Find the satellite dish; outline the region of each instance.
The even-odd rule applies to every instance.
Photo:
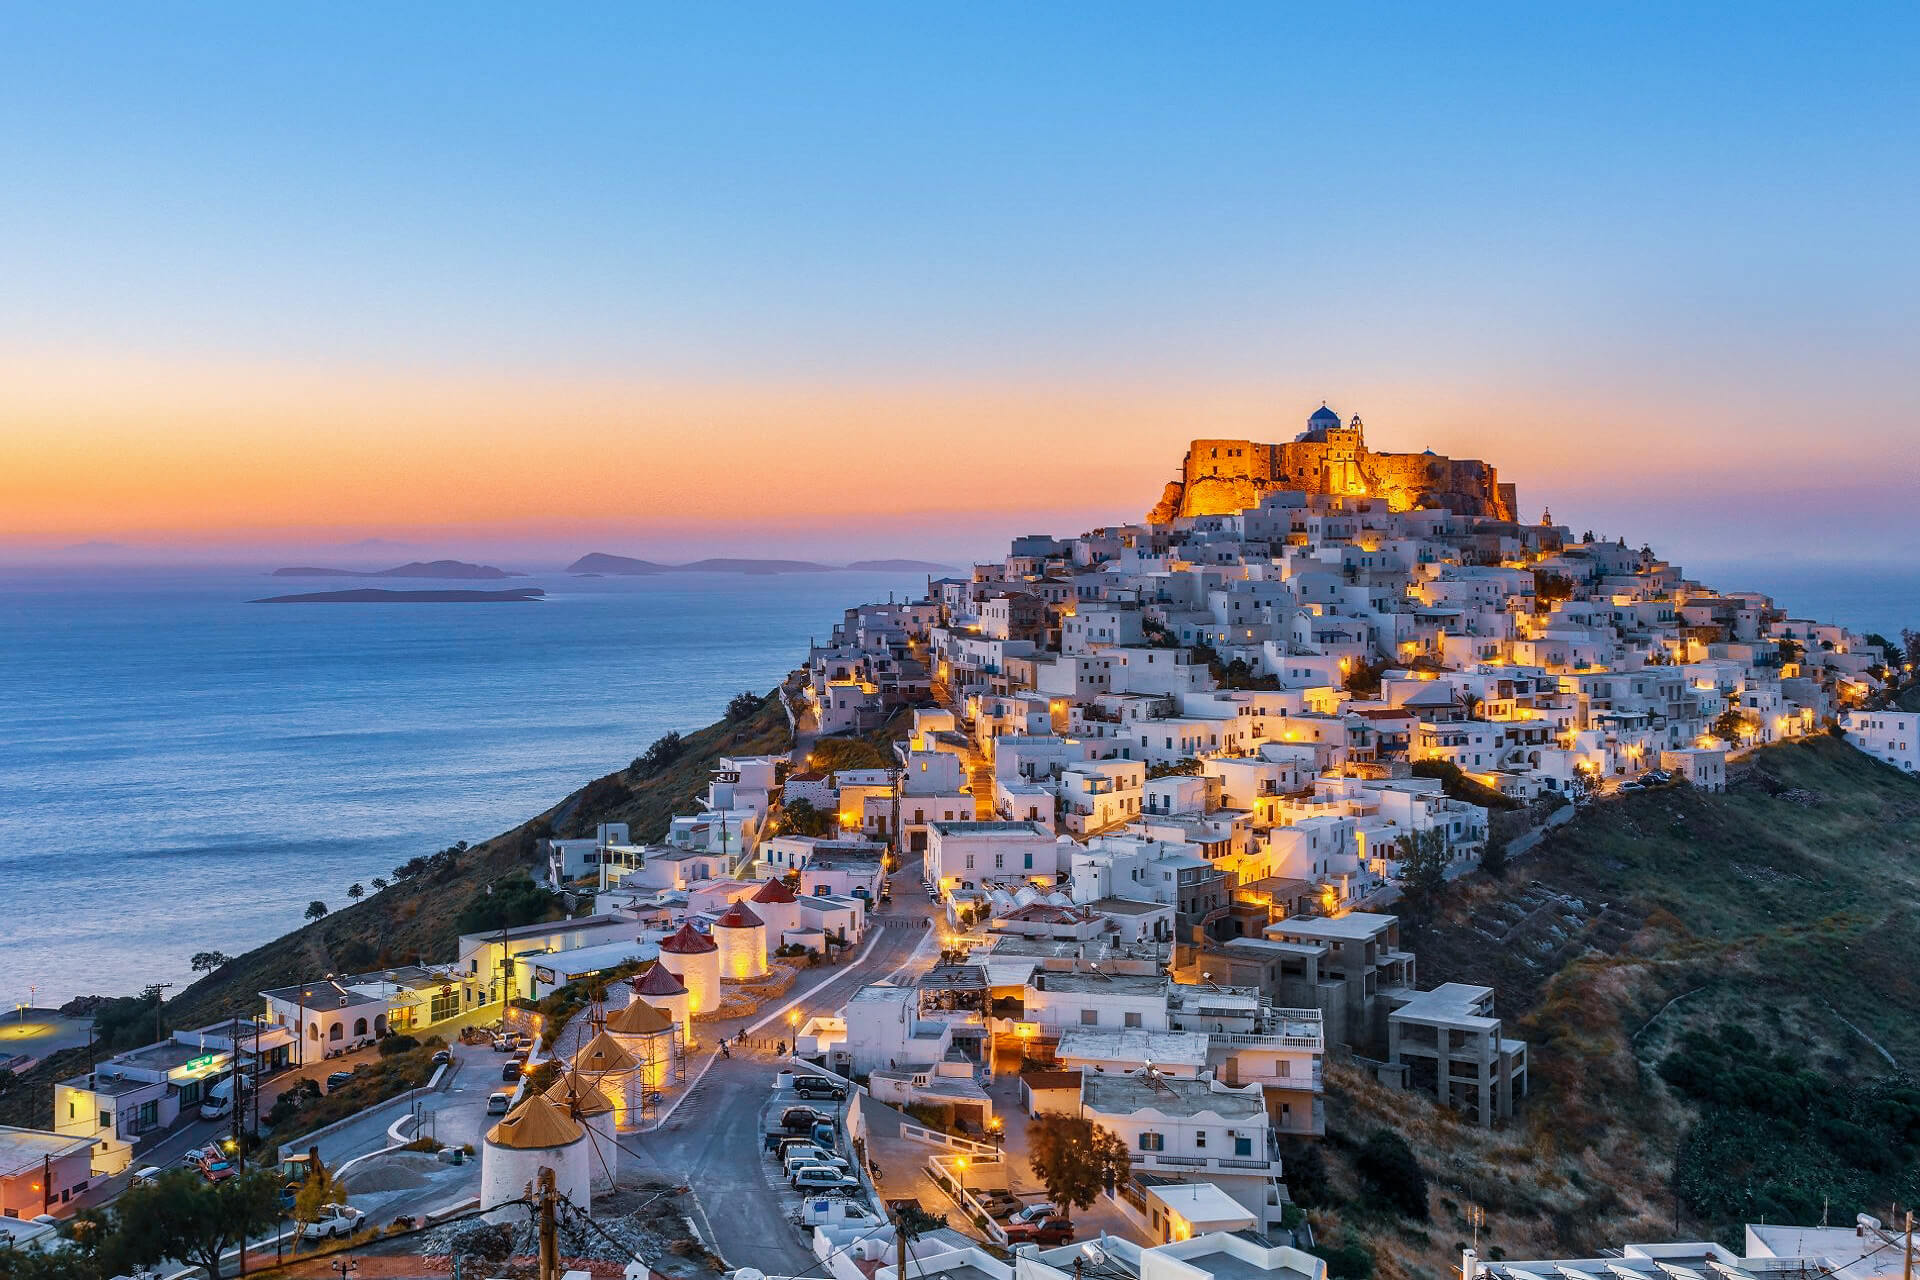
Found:
[[[733,1272],[731,1280],[766,1280],[766,1274],[761,1270],[754,1268],[740,1268]]]
[[[1080,1252],[1087,1261],[1096,1266],[1105,1265],[1109,1260],[1106,1251],[1095,1242],[1086,1242],[1081,1245]]]

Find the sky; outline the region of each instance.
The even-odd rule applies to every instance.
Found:
[[[973,555],[1020,531],[1062,532],[1141,517],[1194,436],[1289,440],[1320,401],[1365,416],[1370,446],[1486,458],[1519,487],[1524,511],[1694,555],[1902,556],[1920,539],[1920,385],[1913,374],[1920,305],[1920,10],[1910,5],[606,5],[121,5],[0,6],[0,557],[203,554],[380,546],[551,559],[596,549],[636,554]]]

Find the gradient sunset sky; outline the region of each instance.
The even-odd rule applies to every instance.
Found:
[[[324,548],[375,536],[438,552],[555,558],[582,552],[968,556],[1025,529],[1060,532],[1140,517],[1194,435],[1289,439],[1321,400],[1366,417],[1370,445],[1487,458],[1520,487],[1523,508],[1686,555],[1906,556],[1920,539],[1919,8],[1744,5],[1252,5],[11,5],[0,21],[0,551],[18,560],[104,539],[149,555]]]

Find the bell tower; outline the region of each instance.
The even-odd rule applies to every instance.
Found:
[[[1363,422],[1356,413],[1346,427],[1332,426],[1326,431],[1326,491],[1332,494],[1365,496],[1369,490],[1361,463],[1364,452]]]

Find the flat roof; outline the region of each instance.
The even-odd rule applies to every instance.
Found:
[[[1156,1198],[1191,1224],[1211,1224],[1233,1222],[1249,1226],[1254,1220],[1253,1214],[1231,1196],[1210,1182],[1158,1183],[1142,1189],[1148,1197]]]
[[[165,1082],[136,1080],[102,1071],[92,1073],[93,1083],[88,1083],[89,1073],[83,1073],[60,1082],[65,1086],[107,1097],[118,1097],[150,1089],[165,1089]]]
[[[1132,1028],[1112,1029],[1073,1027],[1062,1032],[1056,1052],[1058,1058],[1076,1057],[1081,1058],[1202,1066],[1206,1065],[1209,1041],[1205,1032],[1159,1031]]]
[[[1268,926],[1265,931],[1269,935],[1288,935],[1346,941],[1366,940],[1380,934],[1397,922],[1397,915],[1367,912],[1350,912],[1338,917],[1293,918]]]
[[[1290,1280],[1295,1277],[1305,1280],[1308,1273],[1290,1268],[1271,1268],[1245,1260],[1223,1247],[1216,1247],[1204,1252],[1177,1255],[1182,1261],[1211,1275],[1216,1280]]]
[[[1043,970],[1033,976],[1044,984],[1037,988],[1049,992],[1072,993],[1102,993],[1120,995],[1164,995],[1169,980],[1159,973],[1140,974],[1112,973],[1100,970]]]
[[[1150,1108],[1169,1115],[1193,1116],[1208,1112],[1220,1115],[1224,1119],[1242,1119],[1266,1115],[1264,1096],[1257,1084],[1244,1093],[1216,1091],[1211,1081],[1128,1074],[1089,1072],[1084,1075],[1082,1097],[1085,1108],[1109,1114],[1129,1114]]]
[[[1037,823],[1028,821],[990,820],[942,820],[928,823],[930,830],[946,835],[975,835],[1023,833],[1051,840],[1055,837]]]
[[[1172,905],[1114,897],[1109,897],[1095,900],[1088,904],[1092,909],[1103,914],[1126,916],[1139,916],[1172,911]]]
[[[265,998],[288,1004],[301,1005],[316,1012],[331,1008],[339,1008],[381,1003],[380,998],[350,988],[337,981],[322,980],[314,983],[294,985],[265,991],[261,993]]]
[[[1499,1019],[1487,1016],[1480,1012],[1480,1005],[1494,994],[1490,987],[1450,982],[1427,991],[1413,993],[1408,1002],[1388,1015],[1390,1020],[1403,1017],[1411,1021],[1447,1022],[1479,1029],[1491,1029],[1499,1026]]]
[[[46,1160],[60,1160],[72,1155],[90,1151],[94,1141],[90,1138],[65,1136],[37,1129],[0,1126],[0,1178],[8,1178],[40,1168]]]

